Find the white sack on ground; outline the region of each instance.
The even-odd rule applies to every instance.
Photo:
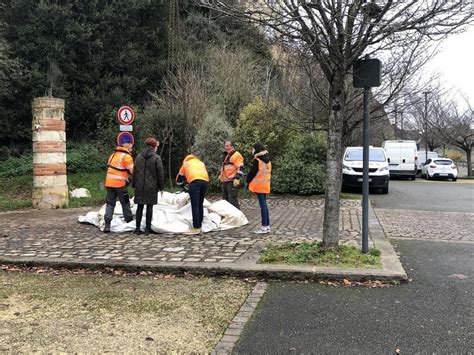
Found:
[[[158,233],[182,233],[192,228],[192,217],[191,206],[189,200],[189,194],[184,192],[178,194],[163,192],[163,194],[158,193],[158,204],[153,207],[152,230]],[[219,230],[225,230],[242,226],[248,224],[248,220],[242,212],[225,200],[221,200],[214,203],[204,200],[204,217],[202,228],[204,232]],[[111,226],[111,232],[130,232],[135,230],[136,224],[135,219],[127,224],[124,220],[121,204],[117,201]],[[84,216],[79,216],[78,221],[82,223],[86,223],[94,225],[103,230],[105,224],[104,220],[105,208],[104,204],[98,212],[89,212]],[[146,207],[145,205],[140,229],[144,230],[145,226]],[[132,212],[135,217],[137,207],[131,198],[131,206]]]

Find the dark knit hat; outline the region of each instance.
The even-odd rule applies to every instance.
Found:
[[[253,145],[254,153],[255,154],[259,153],[266,150],[263,144],[259,142],[258,142]]]

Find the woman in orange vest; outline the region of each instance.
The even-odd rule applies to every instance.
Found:
[[[254,157],[252,162],[252,166],[246,178],[249,190],[256,193],[260,206],[262,223],[261,227],[254,232],[257,234],[266,234],[271,232],[270,226],[269,213],[266,199],[268,194],[270,193],[270,187],[272,164],[267,151],[261,143],[254,144],[252,153]]]
[[[185,233],[187,235],[195,235],[201,233],[202,224],[204,212],[203,204],[209,180],[208,173],[204,163],[199,158],[191,154],[186,156],[176,178],[177,185],[182,186],[189,183],[189,192],[191,203],[193,222],[193,228]]]
[[[131,210],[127,186],[133,173],[133,157],[131,156],[131,152],[133,145],[129,137],[125,136],[119,146],[115,150],[108,160],[108,166],[105,184],[107,190],[106,203],[106,210],[104,218],[105,222],[104,233],[109,233],[112,219],[117,198],[118,198],[122,206],[124,218],[127,223],[133,220],[133,215]]]

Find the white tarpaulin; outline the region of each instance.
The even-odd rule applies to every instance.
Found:
[[[152,230],[158,233],[182,233],[192,228],[192,215],[189,194],[184,192],[180,193],[174,193],[163,192],[163,194],[158,193],[158,204],[153,207]],[[218,230],[225,230],[242,226],[248,224],[248,220],[243,213],[228,202],[223,200],[212,203],[206,200],[204,202],[204,217],[202,226],[202,230],[206,232]],[[117,201],[111,226],[111,232],[130,232],[135,230],[136,224],[135,220],[128,223],[124,221],[121,204]],[[97,212],[92,211],[83,216],[78,217],[79,222],[91,224],[97,226],[102,231],[105,225],[104,218],[106,204]],[[140,229],[144,230],[145,224],[146,207],[145,205]],[[131,207],[133,215],[135,216],[137,207],[131,198]]]

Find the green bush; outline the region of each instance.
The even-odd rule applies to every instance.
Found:
[[[100,153],[98,149],[92,145],[88,144],[89,145],[75,145],[67,150],[67,169],[68,173],[91,172],[101,170],[105,170],[108,156],[106,157]],[[18,157],[12,157],[2,162],[2,168],[0,171],[0,177],[5,177],[25,175],[32,175],[33,159],[33,153],[28,153]]]
[[[281,103],[274,99],[264,100],[258,96],[254,101],[245,107],[240,113],[234,133],[234,139],[237,147],[247,160],[251,158],[251,152],[253,144],[260,142],[265,145],[272,159],[278,158],[286,149],[287,144],[296,134],[295,126],[293,127],[289,118],[290,113],[284,107]]]
[[[211,187],[216,187],[219,185],[218,176],[220,171],[223,148],[223,143],[231,138],[232,134],[232,129],[223,116],[223,115],[216,111],[212,111],[207,114],[202,125],[199,129],[195,138],[195,142],[192,151],[201,158],[206,165],[209,174]]]
[[[92,172],[106,169],[106,166],[108,157],[101,154],[97,148],[92,145],[86,144],[82,145],[78,145],[68,150],[67,155],[67,169],[68,173],[73,173]]]
[[[18,176],[25,175],[31,175],[32,173],[33,157],[32,153],[28,153],[17,157],[11,157],[6,160],[2,162],[2,169],[0,169],[0,177]]]
[[[325,169],[326,151],[325,138],[323,134],[313,133],[308,133],[297,136],[289,143],[288,148],[284,154],[273,162],[272,185],[272,191],[278,193],[285,193],[305,195],[306,194],[319,194],[324,193],[325,183]]]

